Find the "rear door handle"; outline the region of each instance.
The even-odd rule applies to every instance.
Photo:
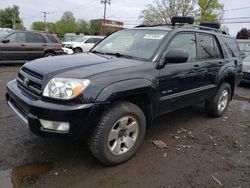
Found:
[[[21,44],[22,47],[27,46],[25,44]]]
[[[48,45],[44,44],[42,46],[46,47]]]

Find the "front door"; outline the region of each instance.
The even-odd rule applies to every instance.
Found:
[[[196,34],[191,32],[186,32],[184,33],[180,33],[174,36],[172,40],[166,50],[168,51],[171,48],[181,48],[187,50],[189,56],[189,60],[185,63],[176,64],[171,62],[165,65],[165,67],[160,70],[159,75],[159,91],[160,95],[159,102],[159,112],[162,114],[186,106],[193,104],[200,100],[199,93],[202,89],[202,84],[201,80],[205,73],[204,67],[201,67],[197,58],[197,43]]]
[[[9,42],[7,43],[0,43],[0,46],[1,60],[27,60],[27,54],[26,50],[27,50],[25,42],[25,33],[21,32],[15,32],[17,33],[13,33],[5,37],[3,40],[9,40]]]

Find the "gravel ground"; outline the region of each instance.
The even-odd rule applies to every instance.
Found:
[[[15,77],[19,68],[18,66],[12,66],[8,67],[0,67],[0,180],[0,188],[17,187],[96,187],[236,187],[250,187],[250,87],[245,85],[237,88],[235,98],[231,103],[228,111],[223,118],[212,119],[206,116],[204,110],[201,105],[187,108],[162,116],[155,121],[155,126],[147,132],[145,141],[138,153],[129,161],[121,165],[113,167],[106,167],[102,165],[92,157],[85,144],[78,141],[48,138],[40,138],[31,134],[29,131],[6,105],[4,97],[6,91],[5,87],[7,82]],[[167,144],[167,148],[160,149],[152,143],[156,140],[160,140]]]

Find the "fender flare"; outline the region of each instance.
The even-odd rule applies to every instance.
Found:
[[[152,81],[142,78],[136,78],[138,79],[133,79],[120,81],[112,84],[106,87],[100,92],[96,98],[95,102],[102,102],[113,101],[120,98],[136,95],[141,94],[145,94],[149,97],[152,98],[155,93],[156,83],[155,85]]]

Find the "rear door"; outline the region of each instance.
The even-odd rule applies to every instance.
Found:
[[[216,83],[219,72],[222,66],[226,63],[224,59],[222,54],[222,50],[217,39],[214,35],[210,34],[203,33],[199,33],[198,35],[197,33],[198,47],[198,57],[200,69],[198,72],[202,75],[201,78],[201,86],[206,87],[212,87],[206,91],[202,93],[204,99],[212,95],[210,94],[213,93],[216,88]]]
[[[9,40],[9,43],[0,43],[0,46],[1,60],[27,60],[27,54],[26,52],[27,48],[25,42],[25,33],[23,32],[15,32],[5,37],[4,40]]]
[[[26,47],[29,60],[34,60],[32,59],[40,58],[44,56],[44,49],[47,48],[48,45],[46,40],[41,34],[37,33],[31,33],[27,32],[26,34],[25,32],[26,38]]]

